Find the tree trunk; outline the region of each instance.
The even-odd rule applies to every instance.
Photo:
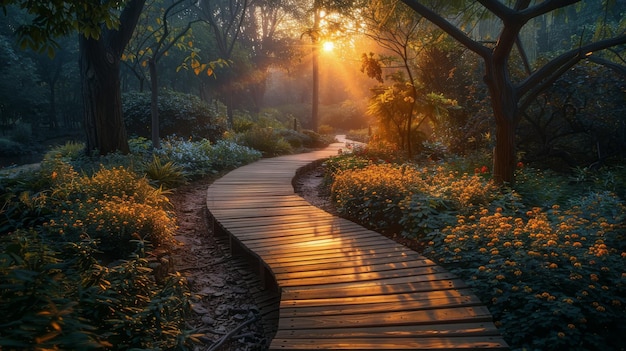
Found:
[[[96,150],[102,155],[118,151],[125,154],[129,152],[129,148],[125,126],[122,114],[120,76],[121,56],[133,33],[146,0],[128,0],[120,15],[119,29],[108,29],[103,24],[99,39],[87,38],[83,35],[79,35],[79,45],[80,53],[79,66],[81,79],[84,110],[84,127],[86,131],[86,144],[87,154]]]
[[[120,81],[119,77],[120,65],[120,56],[106,46],[103,37],[99,40],[90,39],[80,36],[80,69],[83,97],[87,152],[90,153],[95,150],[102,155],[117,151],[125,154],[129,152],[127,136],[122,114]]]
[[[517,117],[518,109],[516,91],[510,80],[510,76],[507,67],[506,62],[501,62],[490,60],[485,60],[486,66],[486,72],[485,81],[490,91],[491,102],[496,124],[496,145],[494,149],[493,162],[493,178],[496,184],[501,185],[507,184],[514,185],[514,176],[516,156],[516,146],[515,137],[518,118]]]
[[[149,67],[151,87],[151,131],[152,145],[154,149],[160,149],[160,126],[159,122],[158,99],[158,80],[156,63],[153,59],[149,59]]]
[[[313,33],[311,34],[312,46],[312,77],[313,81],[312,92],[312,105],[311,124],[310,129],[317,132],[318,128],[319,112],[319,41],[319,28],[321,20],[321,9],[317,8],[314,12],[314,20]]]

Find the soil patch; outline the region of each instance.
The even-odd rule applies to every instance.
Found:
[[[174,264],[174,270],[186,277],[193,295],[192,313],[187,322],[187,327],[193,329],[205,345],[196,345],[195,350],[212,350],[229,351],[252,350],[266,350],[269,343],[259,311],[251,292],[253,290],[238,258],[232,257],[223,243],[214,236],[209,224],[206,202],[206,192],[212,180],[206,178],[178,188],[169,197],[174,207],[179,226],[176,237],[178,245],[172,253]]]

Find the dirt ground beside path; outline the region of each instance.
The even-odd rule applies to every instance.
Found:
[[[169,197],[174,207],[179,227],[175,238],[179,243],[173,252],[174,269],[182,274],[188,281],[193,294],[192,307],[195,313],[187,322],[187,327],[195,330],[204,344],[195,346],[195,350],[200,351],[214,350],[230,351],[266,350],[270,341],[264,334],[264,327],[259,315],[259,311],[250,292],[250,286],[236,258],[231,257],[227,250],[213,235],[210,229],[206,206],[206,191],[212,180],[199,180],[176,189]]]

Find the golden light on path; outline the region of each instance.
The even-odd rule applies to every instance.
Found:
[[[330,41],[327,41],[323,43],[322,46],[323,51],[328,52],[330,52],[334,50],[334,43]]]

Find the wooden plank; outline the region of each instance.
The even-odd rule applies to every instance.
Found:
[[[280,287],[301,286],[352,284],[349,286],[354,287],[368,283],[374,283],[374,285],[379,285],[391,283],[400,279],[406,279],[406,281],[410,281],[414,278],[421,276],[429,276],[440,273],[447,274],[444,268],[437,266],[432,266],[428,267],[411,268],[380,271],[376,272],[356,273],[340,275],[324,276],[320,276],[305,278],[297,278],[297,273],[281,277],[276,277]]]
[[[322,297],[314,299],[302,299],[290,300],[285,297],[281,298],[280,308],[300,307],[304,308],[308,307],[329,306],[340,306],[358,304],[381,303],[392,303],[401,304],[407,301],[427,301],[435,299],[448,298],[460,298],[466,296],[472,297],[471,291],[467,289],[458,289],[454,290],[440,290],[421,292],[393,293],[393,292],[376,295],[361,296],[339,297]]]
[[[285,271],[273,270],[277,280],[278,279],[311,278],[312,277],[326,277],[338,275],[345,275],[382,272],[392,270],[418,268],[437,267],[432,261],[420,260],[405,260],[397,262],[391,262],[380,259],[379,263],[350,262],[352,266],[337,267],[337,264],[310,267],[309,269],[305,270]]]
[[[426,325],[392,326],[382,326],[363,328],[316,329],[298,330],[279,330],[275,336],[275,340],[286,339],[311,339],[315,340],[320,339],[337,338],[413,338],[451,337],[478,336],[495,336],[499,335],[498,329],[491,323],[457,323]]]
[[[405,278],[403,282],[397,280],[380,285],[364,285],[349,287],[334,287],[330,286],[313,288],[309,287],[288,287],[282,288],[282,299],[292,300],[347,297],[352,297],[399,293],[438,291],[450,289],[460,289],[467,288],[466,284],[449,273],[440,273],[419,279],[415,278],[407,282]]]
[[[458,307],[477,306],[481,305],[480,300],[473,296],[461,296],[457,297],[444,297],[434,298],[427,300],[409,300],[401,302],[386,302],[362,304],[331,305],[308,307],[280,308],[281,317],[306,317],[321,316],[338,315],[345,316],[353,314],[371,314],[385,312],[395,312],[449,308]]]
[[[492,320],[491,315],[486,307],[478,306],[472,307],[464,307],[446,308],[426,310],[412,311],[369,313],[341,315],[290,317],[286,317],[280,316],[278,329],[283,330],[290,330],[294,329],[301,330],[322,328],[326,329],[348,327],[377,327],[383,325],[389,326],[404,325],[431,325],[453,323],[478,322],[488,322]]]
[[[295,262],[299,264],[290,264],[272,265],[272,271],[276,274],[299,272],[315,272],[330,269],[342,269],[348,267],[388,264],[400,263],[410,261],[418,261],[417,257],[409,257],[405,256],[388,254],[389,255],[374,255],[370,258],[358,258],[354,257],[340,258],[325,262],[313,261],[308,260]],[[421,260],[425,266],[427,260]]]
[[[233,244],[261,260],[264,273],[268,268],[280,289],[280,306],[271,307],[272,297],[263,308],[265,318],[277,321],[278,329],[269,350],[408,350],[507,349],[506,344],[493,324],[489,312],[463,282],[430,260],[384,236],[318,209],[293,193],[292,178],[297,169],[317,160],[338,153],[339,144],[327,150],[306,154],[267,159],[237,169],[210,185],[207,196],[207,205],[218,225],[228,232]]]
[[[346,252],[332,253],[323,253],[319,255],[308,255],[305,259],[299,254],[279,256],[274,258],[264,257],[264,261],[274,267],[284,267],[306,265],[311,265],[346,261],[375,259],[389,257],[395,255],[405,257],[415,257],[415,259],[423,259],[423,257],[418,256],[415,252],[410,250],[405,247],[388,247],[379,249],[374,252],[364,252],[356,251],[345,253]]]
[[[415,339],[407,338],[341,338],[322,339],[318,338],[314,339],[281,339],[275,338],[270,345],[270,350],[349,350],[357,351],[360,350],[413,350],[417,351],[436,350],[476,350],[480,349],[501,350],[505,350],[509,348],[499,337],[439,337],[435,338],[419,338]]]

